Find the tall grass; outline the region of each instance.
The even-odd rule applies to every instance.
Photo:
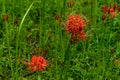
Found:
[[[37,0],[32,1],[28,0],[23,1],[19,0],[2,0],[0,2],[1,10],[0,15],[1,13],[0,22],[0,29],[1,27],[0,34],[1,38],[0,39],[0,79],[3,80],[102,80],[106,79],[111,80],[119,80],[120,77],[119,74],[120,61],[119,60],[120,55],[119,54],[120,45],[119,40],[119,25],[120,27],[119,20],[119,16],[114,18],[114,19],[103,21],[101,18],[103,14],[102,9],[103,5],[107,5],[112,4],[116,1],[119,5],[119,1],[115,0],[106,0],[108,1],[98,0],[73,0],[75,5],[69,5],[70,0],[41,0],[37,1]],[[86,41],[81,41],[75,44],[70,44],[69,41],[71,34],[68,34],[65,29],[66,21],[70,14],[80,14],[81,17],[85,19],[86,25],[85,32],[87,36]],[[48,66],[43,71],[39,71],[33,72],[27,69],[27,65],[22,63],[29,62],[33,55],[42,56],[46,58]],[[8,21],[3,21],[3,14],[7,14],[9,17]],[[16,26],[13,21],[17,17],[18,23]]]

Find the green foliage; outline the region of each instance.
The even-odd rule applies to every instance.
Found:
[[[103,5],[112,4],[116,1],[117,4],[120,5],[120,1],[116,0],[107,0],[108,1],[100,0],[32,0],[0,0],[0,15],[1,13],[0,20],[0,80],[119,80],[120,76],[120,39],[120,34],[119,36],[120,31],[119,26],[120,28],[120,15],[115,17],[111,19],[102,20],[103,13],[101,9],[102,9]],[[65,31],[66,20],[70,14],[79,14],[86,20],[86,25],[85,32],[87,36],[86,41],[81,41],[75,44],[70,44],[69,41],[71,35]],[[33,72],[27,69],[28,66],[22,62],[28,62],[33,55],[38,55],[43,56],[46,58],[48,66],[43,71],[39,71]],[[8,14],[8,21],[3,21],[3,14]],[[14,20],[16,17],[18,21],[15,25]],[[73,6],[72,3],[68,2],[73,1]]]

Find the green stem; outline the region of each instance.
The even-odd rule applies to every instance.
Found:
[[[19,50],[20,44],[20,34],[23,23],[24,22],[27,15],[34,3],[34,0],[27,10],[22,19],[19,27],[17,31],[18,31],[16,38],[16,59],[19,59],[21,54],[20,53],[22,52],[19,52],[20,48]],[[17,61],[16,64],[16,73],[19,71],[17,71],[19,63]],[[17,76],[16,77],[17,79]]]
[[[5,28],[6,32],[6,38],[5,36],[7,43],[8,51],[10,63],[11,73],[12,75],[10,76],[14,76],[13,72],[12,59],[11,58],[12,54],[9,52],[11,51],[10,44],[10,33],[8,25],[8,22],[5,23],[6,29]],[[7,3],[3,0],[3,12],[6,13],[5,3]],[[7,15],[9,16],[8,13]]]

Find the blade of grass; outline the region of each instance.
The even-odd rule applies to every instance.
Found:
[[[16,41],[16,59],[19,59],[21,55],[20,53],[22,53],[17,50],[19,50],[20,42],[20,35],[21,29],[25,20],[26,17],[32,7],[34,3],[34,0],[28,8],[22,19],[20,23],[20,25],[18,29],[18,32],[16,38],[17,36]],[[18,70],[17,72],[18,68],[19,63],[17,61],[16,64],[16,76],[15,76],[17,80],[18,75],[17,77],[17,75]]]

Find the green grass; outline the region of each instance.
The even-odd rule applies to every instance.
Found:
[[[0,40],[0,80],[120,80],[120,60],[119,62],[120,54],[120,35],[119,37],[120,29],[119,31],[120,23],[120,15],[110,20],[103,21],[101,18],[103,14],[102,10],[101,10],[104,5],[108,5],[117,2],[117,5],[120,5],[120,1],[118,0],[76,0],[72,8],[68,7],[69,0],[33,0],[1,0],[0,3]],[[81,41],[75,44],[70,45],[69,40],[71,35],[66,33],[65,28],[66,26],[60,24],[65,23],[67,19],[70,14],[80,14],[86,21],[86,25],[85,32],[87,35],[86,41]],[[38,55],[43,56],[46,58],[48,66],[45,70],[33,72],[27,69],[27,65],[21,63],[20,61],[24,61],[26,62],[30,60],[33,55]],[[6,14],[10,17],[8,21],[3,21],[3,15]],[[55,19],[55,14],[59,14],[61,21]],[[18,23],[16,26],[13,21],[16,17],[18,19]],[[116,58],[117,62],[114,61]],[[46,51],[46,55],[44,54]]]

